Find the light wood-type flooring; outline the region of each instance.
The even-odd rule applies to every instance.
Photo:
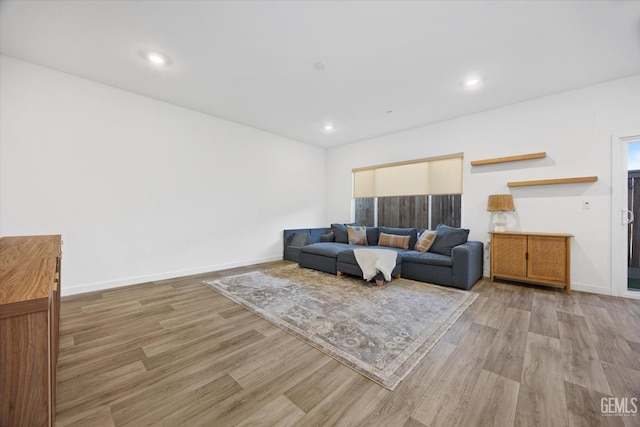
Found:
[[[343,425],[372,426],[599,426],[640,426],[640,414],[625,416],[601,414],[602,397],[640,398],[640,300],[608,297],[574,291],[570,296],[555,288],[482,280],[471,289],[480,296],[404,381],[392,393],[206,287],[200,281],[279,265],[275,263],[138,285],[62,298],[61,334],[56,425],[61,426],[320,426]]]

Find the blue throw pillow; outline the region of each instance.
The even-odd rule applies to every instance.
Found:
[[[467,242],[469,231],[469,229],[451,227],[443,224],[439,224],[436,229],[436,236],[435,240],[427,252],[437,253],[442,255],[451,256],[452,250],[454,247]]]

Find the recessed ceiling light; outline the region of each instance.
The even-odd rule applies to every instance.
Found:
[[[150,63],[157,66],[165,66],[170,64],[170,59],[165,55],[161,53],[154,51],[142,51],[141,56]]]
[[[464,85],[467,87],[473,87],[478,85],[481,81],[479,78],[473,77],[474,78],[470,78],[464,81]]]
[[[329,132],[333,131],[335,129],[333,124],[329,123],[328,123],[323,126],[324,131]]]
[[[166,61],[164,57],[156,53],[152,53],[148,55],[148,60],[153,63],[156,64],[162,65],[166,63]]]

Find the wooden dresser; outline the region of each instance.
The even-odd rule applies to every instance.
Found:
[[[55,425],[56,376],[59,342],[61,239],[60,235],[48,236],[0,237],[0,426],[34,426],[51,426]]]
[[[568,295],[570,291],[570,240],[573,236],[569,234],[512,232],[492,232],[490,249],[491,259],[491,282],[497,277],[512,280],[563,287]]]

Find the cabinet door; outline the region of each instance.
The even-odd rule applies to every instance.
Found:
[[[567,239],[564,237],[550,236],[529,236],[529,245],[528,274],[530,278],[552,281],[556,281],[564,283],[566,281],[567,267],[566,249]]]
[[[526,258],[527,248],[527,235],[492,234],[491,260],[492,266],[492,276],[517,277],[526,277],[527,273],[527,262]]]

